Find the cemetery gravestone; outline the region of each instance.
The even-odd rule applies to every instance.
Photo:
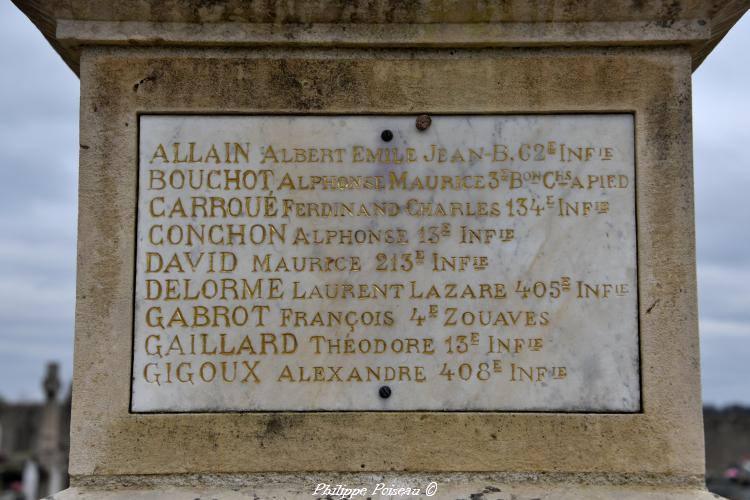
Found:
[[[71,487],[60,498],[201,496],[281,498],[341,496],[340,484],[375,497],[408,488],[444,498],[711,498],[703,487],[703,443],[698,365],[690,113],[690,73],[748,7],[745,2],[475,3],[327,2],[83,2],[79,1],[18,2],[81,78],[81,147],[78,293],[71,454]]]

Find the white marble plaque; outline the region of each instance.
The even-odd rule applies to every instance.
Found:
[[[132,412],[459,410],[478,411],[632,412],[640,410],[633,117],[629,114],[434,116],[427,130],[417,130],[414,116],[201,116],[145,115],[140,118]]]

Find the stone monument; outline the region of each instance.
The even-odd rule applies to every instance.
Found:
[[[748,7],[748,1],[466,1],[142,1],[16,0],[81,80],[79,254],[70,470],[72,486],[55,498],[402,498],[712,498],[705,490],[697,325],[691,147],[691,73]]]

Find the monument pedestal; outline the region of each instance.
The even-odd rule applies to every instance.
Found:
[[[303,2],[112,2],[17,0],[81,79],[79,251],[70,471],[72,487],[55,498],[289,498],[314,496],[320,482],[372,490],[380,483],[423,489],[435,481],[437,498],[711,498],[705,490],[696,304],[690,89],[691,72],[747,8],[746,2],[504,2]]]

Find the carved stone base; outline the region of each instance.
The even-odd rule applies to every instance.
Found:
[[[278,500],[283,499],[340,499],[417,498],[495,500],[603,500],[607,499],[630,500],[710,500],[721,498],[706,491],[701,477],[689,477],[606,474],[535,474],[509,473],[397,474],[355,474],[301,473],[297,474],[210,475],[113,476],[79,478],[72,487],[51,497],[55,500],[90,499],[103,500],[125,500],[244,499]]]

